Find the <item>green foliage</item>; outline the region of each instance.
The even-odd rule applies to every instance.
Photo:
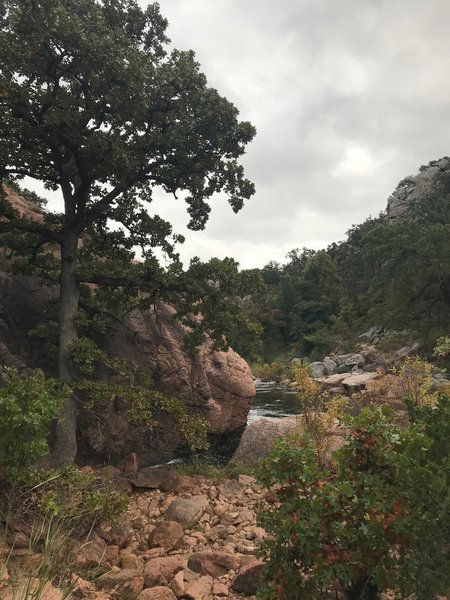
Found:
[[[180,292],[172,299],[177,311],[177,317],[190,329],[185,338],[186,346],[192,350],[204,341],[207,333],[213,340],[212,349],[227,349],[231,344],[235,350],[247,355],[252,354],[260,333],[260,326],[249,317],[244,305],[244,297],[249,293],[257,293],[262,287],[261,277],[256,270],[238,270],[238,263],[232,258],[219,259],[214,258],[204,264],[197,258],[193,258],[186,272],[181,274]]]
[[[363,409],[358,417],[346,415],[340,419],[346,433],[346,444],[334,454],[333,470],[325,469],[317,462],[317,450],[310,436],[280,439],[272,455],[261,467],[260,478],[265,486],[275,486],[280,504],[260,514],[260,522],[270,534],[263,544],[262,553],[267,559],[264,584],[259,597],[270,599],[314,600],[327,597],[334,590],[348,600],[377,599],[382,590],[392,589],[404,597],[412,593],[420,600],[425,600],[447,592],[450,581],[448,566],[449,519],[450,515],[448,446],[450,398],[442,396],[435,408],[414,405],[415,424],[400,430],[393,424],[389,410],[382,408]]]
[[[450,355],[450,336],[443,336],[437,339],[436,344],[434,351],[435,356],[440,358],[444,358]]]
[[[437,179],[429,195],[411,207],[407,215],[393,222],[382,216],[376,219],[369,219],[349,231],[347,241],[330,249],[343,280],[345,294],[349,299],[358,318],[362,317],[366,325],[380,323],[394,329],[410,328],[417,333],[426,348],[431,349],[435,338],[448,330],[450,322],[450,233],[450,181],[447,175]]]
[[[254,186],[245,176],[239,160],[256,131],[250,123],[238,121],[238,110],[207,83],[192,51],[171,50],[166,32],[167,24],[155,2],[143,8],[134,0],[4,0],[0,14],[0,181],[30,177],[43,182],[47,189],[61,192],[64,202],[64,214],[44,214],[40,220],[24,219],[2,199],[0,205],[1,245],[26,261],[17,261],[25,274],[35,270],[49,283],[60,285],[58,365],[62,379],[69,381],[72,377],[69,347],[78,336],[77,325],[85,337],[107,332],[115,320],[121,321],[135,306],[148,306],[162,300],[179,303],[179,315],[192,329],[191,342],[196,347],[206,333],[211,335],[217,348],[239,339],[245,342],[258,330],[235,305],[241,283],[248,282],[247,274],[237,275],[237,264],[193,261],[188,274],[182,271],[175,248],[184,238],[173,232],[171,224],[149,210],[154,186],[175,197],[180,192],[186,202],[190,229],[203,230],[209,218],[211,197],[222,191],[235,213],[254,193]],[[55,438],[62,461],[71,460],[75,453],[75,418],[67,418],[64,428],[57,425]],[[173,262],[166,270],[159,266],[155,255],[159,249]],[[66,414],[74,415],[72,398],[67,401]],[[88,288],[85,284],[104,286],[107,290]],[[137,247],[142,263],[133,262]],[[199,286],[196,276],[208,278]],[[191,315],[198,315],[202,309],[202,319],[192,319]],[[59,250],[64,260],[58,261]]]
[[[47,441],[50,431],[51,424],[59,415],[63,401],[68,392],[66,388],[61,387],[57,381],[46,377],[42,371],[38,370],[32,372],[26,376],[20,376],[15,369],[5,368],[0,371],[1,382],[0,393],[0,468],[6,469],[5,475],[15,478],[24,475],[24,471],[31,465],[45,456],[49,450]]]
[[[433,383],[432,375],[433,369],[431,364],[417,356],[411,356],[405,358],[398,371],[401,386],[405,400],[410,404],[410,410],[415,410],[427,406],[431,407],[436,405],[438,398],[438,393],[432,391]]]
[[[34,556],[34,560],[26,563],[16,560],[13,553],[6,559],[11,581],[14,587],[14,600],[40,600],[47,597],[44,587],[50,581],[63,592],[63,598],[71,598],[74,587],[73,573],[82,574],[75,559],[84,544],[91,544],[90,536],[95,527],[100,524],[117,524],[117,519],[127,510],[128,500],[127,496],[114,490],[114,481],[104,481],[87,472],[71,467],[59,473],[44,470],[29,472],[28,481],[14,482],[3,487],[0,494],[0,518],[5,524],[7,530],[13,523],[24,523],[30,529],[29,552]]]
[[[278,358],[270,363],[266,363],[261,360],[258,360],[250,363],[251,372],[253,376],[266,381],[275,381],[280,382],[289,377],[291,371],[286,361]]]
[[[72,522],[78,533],[82,531],[89,531],[96,522],[112,522],[126,510],[128,503],[127,496],[115,490],[112,483],[100,480],[91,473],[81,471],[74,467],[69,467],[60,473],[42,472],[36,472],[34,483],[29,492],[25,491],[29,508],[40,511],[57,519],[64,519]]]

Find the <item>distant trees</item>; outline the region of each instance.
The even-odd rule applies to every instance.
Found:
[[[446,176],[439,179],[431,193],[419,203],[413,205],[402,219],[391,221],[384,217],[369,219],[362,224],[350,230],[347,241],[331,251],[344,283],[344,293],[360,317],[367,324],[379,323],[395,329],[407,328],[415,331],[423,338],[429,338],[430,342],[450,328],[450,178]]]
[[[303,354],[319,358],[342,341],[356,336],[371,325],[380,324],[393,329],[408,329],[415,332],[429,350],[437,336],[446,334],[450,327],[450,176],[443,174],[436,182],[430,194],[412,206],[402,218],[391,221],[383,214],[375,218],[370,218],[349,230],[345,241],[332,245],[326,250],[316,251],[308,249],[294,250],[287,255],[288,262],[284,265],[269,263],[260,271],[267,287],[256,302],[272,319],[260,320],[263,326],[264,349],[284,345],[284,350],[293,349]],[[252,314],[258,319],[258,311],[253,309]]]

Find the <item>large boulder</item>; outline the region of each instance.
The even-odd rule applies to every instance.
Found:
[[[265,458],[269,455],[273,448],[275,440],[280,437],[284,437],[296,433],[303,433],[306,427],[305,420],[305,415],[298,415],[277,419],[261,418],[249,424],[242,436],[239,446],[230,461],[230,464],[234,464],[246,466],[251,468],[256,467]],[[329,429],[327,442],[324,446],[324,460],[329,461],[333,452],[342,446],[343,442],[343,433],[336,421]]]
[[[273,447],[274,442],[278,437],[288,435],[297,431],[303,431],[303,417],[300,415],[277,419],[261,418],[250,423],[245,430],[241,438],[238,448],[231,459],[230,463],[251,467],[256,467],[261,460],[269,455]]]

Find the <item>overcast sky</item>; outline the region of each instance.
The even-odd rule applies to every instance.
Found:
[[[419,166],[450,153],[450,0],[254,0],[160,0],[161,11],[169,20],[168,34],[177,49],[193,49],[210,83],[238,107],[242,119],[251,121],[258,131],[243,160],[247,176],[255,182],[256,194],[236,216],[224,199],[215,199],[208,226],[204,232],[188,232],[185,206],[169,197],[155,201],[155,210],[173,222],[175,231],[187,235],[181,257],[234,256],[245,268],[265,265],[270,260],[284,261],[288,250],[304,246],[317,249],[344,238],[346,229],[385,208],[388,196],[403,177],[417,172]]]

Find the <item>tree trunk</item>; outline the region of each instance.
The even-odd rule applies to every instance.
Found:
[[[378,586],[373,584],[366,578],[361,581],[352,585],[347,592],[347,596],[348,600],[378,600],[379,596],[379,591]]]
[[[71,362],[69,353],[71,343],[78,338],[75,320],[78,308],[80,291],[77,275],[78,235],[71,231],[65,231],[61,248],[61,268],[60,291],[59,320],[59,335],[58,366],[60,380],[64,383],[70,383],[72,376]],[[52,466],[59,467],[72,463],[75,457],[77,449],[76,435],[77,407],[76,397],[73,393],[66,400],[55,429],[55,436],[51,458]]]

